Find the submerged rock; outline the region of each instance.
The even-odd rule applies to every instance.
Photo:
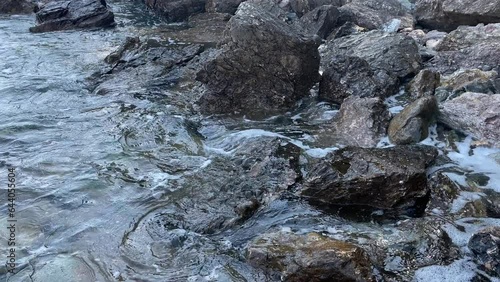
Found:
[[[475,138],[487,140],[495,147],[500,147],[500,94],[491,95],[479,93],[467,92],[456,98],[440,104],[440,113],[438,117],[438,121],[454,129],[467,134],[471,134]]]
[[[264,234],[256,238],[247,248],[247,259],[252,266],[265,269],[272,274],[278,279],[285,281],[302,282],[310,281],[318,282],[325,281],[375,281],[372,272],[372,266],[369,258],[366,252],[360,247],[353,244],[329,238],[316,233],[311,233],[303,235],[297,235],[290,233],[278,232],[276,233]]]
[[[473,235],[469,241],[468,246],[474,255],[477,262],[481,265],[480,269],[493,276],[500,277],[500,227],[490,227],[480,231]]]
[[[390,141],[395,144],[400,145],[415,144],[427,138],[428,134],[428,129],[431,122],[435,120],[438,110],[437,102],[436,98],[432,96],[429,96],[418,99],[412,103],[405,107],[405,109],[395,116],[391,121],[388,129],[388,133]]]
[[[70,1],[55,1],[40,5],[36,14],[37,25],[29,29],[30,31],[35,33],[62,30],[75,29],[111,27],[115,25],[114,16],[113,12],[110,11],[104,0],[74,0]]]
[[[28,14],[33,12],[36,5],[32,2],[34,1],[26,0],[2,0],[0,3],[0,14]]]
[[[202,112],[207,114],[238,113],[255,117],[285,111],[293,107],[298,100],[308,95],[310,89],[318,79],[319,57],[318,50],[319,40],[303,35],[294,27],[281,20],[275,15],[257,3],[244,2],[240,5],[236,14],[229,21],[224,45],[214,58],[209,61],[197,75],[197,79],[206,85],[207,91],[201,98],[199,102]]]
[[[328,37],[328,36],[336,26],[338,19],[339,15],[339,11],[335,6],[331,5],[325,5],[317,8],[309,12],[299,19],[301,23],[309,33],[317,35],[324,39]]]
[[[461,25],[475,25],[481,23],[491,23],[500,22],[500,2],[496,1],[484,0],[418,0],[416,3],[415,16],[418,24],[426,28],[432,29],[445,30],[451,31]]]
[[[407,87],[407,91],[412,98],[415,99],[421,98],[426,96],[430,96],[434,95],[435,88],[439,86],[440,82],[440,74],[436,72],[430,70],[424,69],[419,72],[416,77],[411,80]]]
[[[395,0],[351,0],[339,9],[342,21],[349,21],[368,29],[380,29],[394,20],[398,21],[398,27],[401,28],[413,27],[414,23],[413,17],[407,8],[401,4],[401,1]]]
[[[305,177],[304,182],[304,188],[301,192],[302,196],[310,200],[314,204],[323,205],[321,204],[347,206],[347,205],[366,206],[385,210],[398,209],[406,209],[415,215],[421,214],[425,208],[426,198],[428,191],[427,184],[426,169],[433,161],[438,153],[435,148],[426,146],[397,146],[389,148],[364,148],[348,147],[331,153],[312,167]]]
[[[146,5],[168,20],[172,22],[177,22],[187,20],[189,16],[196,13],[200,13],[205,11],[206,0],[144,0]]]

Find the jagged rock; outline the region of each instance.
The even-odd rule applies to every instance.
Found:
[[[414,25],[413,18],[406,7],[405,7],[397,0],[351,0],[346,4],[339,8],[341,15],[341,21],[350,21],[362,27],[369,29],[379,29],[390,22],[395,19],[400,21],[399,26],[401,28],[413,27]]]
[[[247,259],[252,266],[265,269],[279,280],[294,282],[320,281],[375,281],[371,270],[372,265],[367,254],[362,248],[350,243],[329,238],[316,233],[311,233],[303,235],[296,235],[291,233],[277,232],[276,233],[264,234],[256,238],[247,248]]]
[[[436,97],[431,96],[418,99],[412,103],[405,107],[405,109],[398,114],[391,120],[388,131],[389,138],[392,143],[400,145],[404,145],[417,143],[428,137],[428,128],[430,124],[436,117],[438,110]]]
[[[187,20],[190,15],[198,13],[201,13],[205,11],[206,0],[144,0],[146,5],[168,20],[168,21],[175,22],[183,21]]]
[[[35,5],[33,1],[25,0],[2,0],[0,3],[0,14],[26,14],[31,13],[34,11]]]
[[[317,8],[318,7],[325,5],[331,5],[335,7],[339,7],[343,5],[344,0],[290,0],[289,3],[290,9],[300,17],[301,17],[305,14]]]
[[[110,27],[115,26],[114,15],[109,9],[104,0],[73,0],[69,1],[55,1],[44,4],[38,7],[38,12],[36,13],[37,25],[28,29],[34,33],[73,29],[94,28]]]
[[[470,92],[490,94],[500,93],[500,79],[496,71],[483,71],[476,69],[467,69],[465,70],[459,70],[450,75],[442,77],[442,80],[440,84],[436,89],[436,96],[440,102],[441,101],[454,98],[466,92]]]
[[[240,113],[255,117],[263,116],[288,110],[301,98],[309,95],[309,90],[318,79],[319,57],[318,50],[319,42],[317,37],[309,37],[298,31],[294,25],[289,25],[268,10],[263,8],[257,3],[245,2],[239,5],[238,10],[228,23],[227,34],[224,44],[218,53],[197,75],[197,79],[206,85],[207,91],[201,98],[199,102],[201,111],[208,114],[227,113]]]
[[[428,146],[398,146],[389,148],[366,148],[348,147],[330,153],[322,160],[313,166],[304,178],[304,187],[300,195],[310,200],[313,205],[332,205],[345,206],[350,205],[371,207],[386,210],[401,210],[410,215],[421,215],[425,209],[426,197],[428,192],[427,183],[426,168],[431,164],[438,154],[435,148]]]
[[[351,22],[346,22],[341,26],[337,28],[334,29],[330,34],[327,39],[329,41],[342,37],[362,32],[366,32],[367,30]]]
[[[240,3],[244,2],[246,0],[207,0],[206,2],[206,6],[205,8],[207,12],[212,12],[223,13],[234,14],[236,11]]]
[[[431,30],[433,31],[429,31],[425,36],[423,40],[425,41],[425,46],[433,50],[435,50],[435,49],[448,33],[439,31],[436,30]]]
[[[412,98],[415,99],[421,98],[425,96],[429,96],[434,95],[435,88],[439,86],[440,82],[440,74],[436,72],[430,70],[424,69],[419,72],[416,77],[411,80],[407,87],[407,91]]]
[[[454,129],[473,136],[476,138],[488,140],[494,147],[500,147],[500,94],[491,95],[479,93],[467,92],[454,99],[445,102],[440,104],[440,113],[438,117],[438,121]]]
[[[500,24],[489,24],[485,26],[484,24],[480,24],[476,26],[461,26],[456,29],[445,36],[443,38],[437,45],[435,49],[437,51],[455,51],[473,46],[479,41],[496,41],[500,40]]]
[[[489,274],[493,276],[500,277],[500,227],[489,227],[482,230],[473,235],[469,241],[468,246],[474,255],[477,262],[481,265],[480,268]]]
[[[309,33],[317,35],[324,39],[329,35],[336,26],[339,15],[339,12],[337,8],[331,5],[325,5],[314,9],[306,14],[300,18],[300,21],[305,28]]]
[[[426,28],[450,31],[461,25],[475,25],[481,23],[491,23],[500,22],[500,2],[487,0],[419,0],[416,2],[415,15],[418,24]]]

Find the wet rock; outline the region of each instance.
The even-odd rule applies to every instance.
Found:
[[[382,137],[386,135],[387,129],[391,116],[386,106],[381,98],[369,98],[349,97],[342,104],[339,113],[335,118],[332,125],[333,132],[328,132],[323,138],[319,137],[319,140],[329,138],[334,139],[343,144],[351,146],[366,147],[375,147]],[[326,142],[320,142],[323,144]]]
[[[490,227],[480,231],[473,235],[469,241],[468,246],[474,255],[477,262],[481,265],[480,269],[493,276],[500,277],[500,227]]]
[[[407,9],[397,0],[384,0],[386,1],[378,0],[351,0],[339,9],[342,21],[349,21],[368,29],[379,29],[393,20],[399,20],[399,28],[413,27],[414,23],[413,18]]]
[[[481,23],[491,23],[500,22],[500,3],[487,0],[482,0],[476,1],[468,0],[464,1],[460,0],[419,0],[416,2],[415,15],[418,24],[426,28],[433,29],[450,31],[461,25],[475,25]]]
[[[439,86],[440,82],[440,74],[426,69],[420,71],[415,78],[413,78],[410,82],[407,87],[407,91],[412,98],[415,99],[421,98],[425,96],[430,96],[434,95],[435,88]]]
[[[115,26],[114,15],[109,9],[104,0],[75,0],[71,1],[55,1],[44,4],[38,8],[38,12],[36,13],[37,25],[28,29],[32,32],[36,33],[60,30],[110,27]]]
[[[206,3],[206,12],[226,13],[230,14],[234,14],[236,11],[240,3],[244,2],[246,0],[207,0]]]
[[[372,266],[369,258],[366,252],[361,248],[353,244],[332,239],[316,233],[311,233],[304,235],[297,235],[290,233],[278,232],[276,233],[264,234],[256,238],[247,248],[247,259],[251,265],[268,270],[272,274],[278,279],[294,282],[307,281],[375,281],[371,270]]]
[[[339,12],[337,8],[331,5],[325,5],[317,8],[309,12],[300,18],[300,21],[305,28],[307,32],[311,34],[315,34],[319,36],[324,39],[330,34],[335,27],[339,16]]]
[[[169,21],[174,22],[186,21],[191,14],[201,13],[205,11],[206,0],[144,0],[146,5],[165,18]]]
[[[500,93],[500,79],[496,71],[482,71],[478,69],[466,69],[464,70],[459,70],[447,76],[443,77],[439,86],[436,90],[436,95],[439,101],[443,101],[447,99],[452,99],[466,92],[470,92],[490,94]]]
[[[323,160],[312,166],[304,180],[304,188],[301,192],[302,196],[311,200],[312,204],[343,205],[353,205],[366,206],[386,210],[403,208],[417,215],[422,213],[421,208],[425,209],[426,200],[421,207],[418,199],[425,199],[428,192],[427,184],[426,169],[433,161],[437,155],[437,151],[434,147],[422,146],[397,146],[389,148],[364,148],[348,147],[328,154]]]
[[[488,140],[494,147],[500,147],[500,94],[491,95],[479,93],[467,92],[456,98],[440,104],[440,113],[438,117],[438,121],[454,129],[467,134],[471,134],[475,138]]]
[[[25,0],[2,0],[0,3],[0,14],[28,14],[33,12],[34,10],[35,5],[34,5],[33,1]]]
[[[301,17],[307,13],[321,6],[326,5],[331,5],[335,7],[339,7],[343,5],[344,0],[290,0],[289,3],[290,9],[300,17]],[[287,1],[282,1],[285,2]]]
[[[428,128],[433,120],[434,121],[438,111],[437,101],[435,97],[429,96],[418,99],[407,106],[391,120],[388,130],[389,139],[393,144],[404,145],[417,143],[428,137]]]
[[[317,39],[303,35],[299,31],[256,3],[245,2],[240,5],[236,14],[228,23],[226,43],[214,58],[207,63],[203,69],[197,75],[196,79],[205,84],[207,91],[198,102],[202,111],[207,114],[238,113],[256,117],[265,116],[273,113],[285,111],[293,107],[298,100],[308,95],[310,89],[318,79],[319,55],[317,50],[319,43]]]

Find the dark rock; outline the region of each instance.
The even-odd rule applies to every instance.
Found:
[[[298,282],[313,281],[318,282],[325,281],[375,281],[371,270],[372,265],[366,252],[360,247],[353,244],[329,238],[316,233],[311,233],[304,235],[297,235],[290,233],[278,232],[276,233],[264,234],[256,238],[247,248],[247,259],[252,266],[262,268],[275,275],[278,280],[294,282]]]
[[[436,96],[439,102],[454,98],[466,92],[470,92],[490,94],[500,93],[500,81],[497,72],[493,71],[482,71],[478,69],[467,69],[463,70],[459,70],[450,75],[442,77],[441,83],[436,89]]]
[[[36,13],[37,25],[30,28],[30,32],[34,32],[34,33],[73,29],[113,27],[115,24],[114,15],[108,8],[104,0],[73,0],[71,1],[56,1],[40,6],[38,12]]]
[[[500,94],[491,95],[479,93],[467,92],[456,98],[440,104],[440,113],[438,117],[438,121],[454,129],[470,135],[476,138],[489,141],[494,147],[500,147]]]
[[[414,27],[413,18],[407,9],[397,0],[352,0],[340,8],[341,18],[342,21],[349,21],[368,29],[379,29],[390,22],[395,19],[399,21],[399,27],[401,28]]]
[[[325,138],[337,139],[340,143],[351,146],[366,147],[375,147],[382,137],[386,135],[387,129],[391,116],[386,106],[380,98],[370,98],[348,97],[342,104],[339,112],[332,123],[333,132],[328,134],[333,136],[325,136]]]
[[[236,11],[240,3],[244,2],[246,0],[207,0],[205,10],[206,8],[206,12],[210,12],[223,13],[234,14]]]
[[[2,0],[0,3],[0,14],[28,14],[33,12],[36,5],[32,2],[34,1],[24,0]]]
[[[304,197],[310,199],[312,204],[342,205],[352,205],[367,206],[385,210],[398,209],[404,209],[414,215],[421,215],[426,204],[425,200],[421,203],[418,199],[425,199],[428,194],[426,168],[431,164],[438,154],[436,148],[425,146],[397,146],[389,148],[363,148],[349,147],[330,153],[321,161],[313,166],[304,179],[304,188],[300,194]]]
[[[400,145],[404,145],[417,143],[428,137],[428,128],[431,122],[435,120],[438,110],[437,102],[436,98],[432,96],[429,96],[418,99],[412,103],[405,107],[405,109],[398,114],[391,120],[388,131],[389,138],[392,143]]]
[[[309,33],[317,35],[324,39],[329,35],[336,26],[339,15],[339,12],[337,8],[331,5],[325,5],[317,8],[309,12],[299,19],[300,21],[305,28]]]
[[[328,37],[327,40],[334,40],[334,39],[354,34],[367,31],[366,29],[359,26],[351,22],[346,22],[341,26],[333,30]]]
[[[500,24],[492,24],[486,25],[480,24],[476,26],[460,26],[455,30],[444,36],[435,49],[437,51],[457,51],[466,48],[470,47],[476,44],[480,41],[496,41],[500,40]]]
[[[480,269],[493,276],[500,277],[500,227],[489,227],[482,230],[473,235],[469,241],[468,246],[474,255],[477,262],[481,265]]]
[[[186,21],[191,14],[201,13],[205,11],[206,0],[144,0],[146,5],[165,18],[169,21],[174,22]]]
[[[206,85],[207,91],[202,97],[199,102],[202,112],[208,114],[231,113],[240,113],[255,117],[265,116],[273,113],[285,111],[293,107],[298,100],[308,95],[310,89],[318,79],[319,58],[318,49],[319,41],[315,38],[306,36],[298,32],[293,25],[289,25],[257,3],[244,2],[240,5],[236,14],[229,20],[225,43],[217,54],[197,75],[197,79]]]
[[[420,71],[415,78],[413,78],[410,82],[407,87],[407,91],[412,98],[415,99],[421,98],[425,96],[430,96],[434,95],[435,88],[439,86],[440,82],[440,74],[436,72],[429,70],[425,69]]]
[[[491,23],[500,22],[500,2],[487,0],[418,0],[416,3],[415,16],[418,24],[426,28],[450,31],[461,25],[475,25],[481,23]]]
[[[307,13],[321,6],[326,5],[331,5],[335,7],[339,7],[343,5],[344,0],[290,0],[289,3],[290,9],[300,17],[301,17]]]

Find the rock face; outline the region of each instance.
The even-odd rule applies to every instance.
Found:
[[[436,97],[430,96],[421,98],[406,106],[404,110],[398,114],[391,120],[388,131],[390,141],[395,144],[404,145],[417,143],[428,137],[428,128],[430,124],[436,117],[438,110]]]
[[[493,146],[500,147],[500,94],[491,95],[479,93],[467,92],[454,99],[445,102],[440,105],[440,113],[438,117],[439,121],[454,129],[471,135],[479,139],[484,139],[490,142]]]
[[[468,69],[464,70],[459,70],[450,75],[443,77],[439,87],[436,88],[436,92],[435,94],[439,101],[445,101],[443,100],[454,98],[466,92],[470,92],[490,94],[500,93],[500,79],[496,71],[482,71],[478,69]]]
[[[413,18],[408,9],[402,5],[400,1],[396,0],[350,0],[343,6],[339,10],[341,14],[342,21],[349,21],[368,29],[377,29],[381,28],[392,20],[394,19],[398,20],[400,28],[413,27]]]
[[[337,8],[332,5],[325,5],[317,8],[309,12],[300,18],[300,21],[305,28],[309,33],[317,35],[324,39],[329,35],[336,26],[339,16],[339,12]]]
[[[435,49],[437,51],[454,51],[473,46],[479,41],[495,41],[500,40],[500,24],[490,24],[488,25],[480,24],[476,26],[461,26],[451,32],[445,36],[443,38],[437,45]]]
[[[72,1],[55,1],[39,7],[36,16],[38,25],[30,28],[30,32],[38,33],[39,32],[46,32],[60,30],[91,28],[111,27],[115,25],[114,15],[108,8],[104,0],[74,0]]]
[[[434,95],[435,89],[439,86],[440,82],[440,74],[429,70],[421,70],[413,80],[408,84],[407,91],[411,97],[415,99],[424,97],[425,96],[429,96]]]
[[[461,25],[475,25],[481,23],[491,23],[500,22],[500,3],[496,1],[482,0],[477,1],[475,0],[417,0],[416,5],[415,16],[419,25],[431,29],[446,30],[450,31]]]
[[[169,21],[173,22],[177,22],[187,20],[189,16],[196,13],[200,13],[205,11],[206,0],[145,0],[146,5],[164,17]]]
[[[266,9],[261,8],[260,4],[245,2],[240,5],[236,14],[228,23],[226,43],[215,57],[197,75],[197,79],[206,85],[207,91],[199,101],[201,111],[210,114],[232,113],[236,112],[252,116],[260,116],[288,110],[301,98],[308,95],[311,87],[318,79],[319,58],[318,49],[319,41],[315,38],[300,34],[294,26],[288,25]]]
[[[247,258],[249,263],[259,268],[263,268],[274,274],[283,281],[298,282],[313,281],[317,282],[336,281],[375,281],[371,272],[371,263],[365,251],[361,248],[355,245],[349,243],[336,240],[315,233],[311,233],[304,235],[297,235],[290,233],[278,232],[276,233],[264,234],[254,240],[247,248]]]
[[[312,203],[320,205],[331,205],[344,206],[348,205],[365,206],[386,210],[405,208],[411,207],[415,215],[421,214],[426,207],[419,207],[418,201],[425,198],[428,192],[427,185],[426,169],[432,162],[438,154],[436,148],[425,146],[397,146],[389,148],[363,148],[349,147],[330,153],[321,161],[313,166],[304,178],[304,188],[300,194],[304,197],[310,199]]]
[[[32,1],[24,0],[2,0],[0,3],[0,14],[25,14],[32,13],[33,11],[35,6]]]
[[[475,258],[479,264],[481,264],[480,268],[489,274],[493,276],[500,277],[500,227],[491,227],[484,229],[473,235],[469,241],[468,246],[475,256]]]
[[[207,0],[205,8],[207,12],[212,12],[223,13],[234,14],[236,11],[240,3],[244,2],[246,0]]]

